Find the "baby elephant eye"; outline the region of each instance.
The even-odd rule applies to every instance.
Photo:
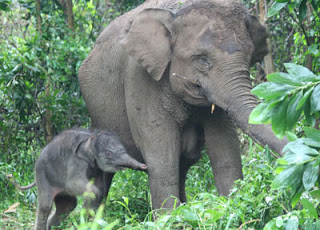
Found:
[[[112,158],[113,153],[111,151],[107,150],[105,152],[105,156],[108,158]]]
[[[197,58],[198,62],[197,65],[200,69],[204,69],[208,70],[211,69],[211,64],[207,56],[205,55],[199,55]]]
[[[208,64],[209,63],[208,59],[205,55],[201,55],[199,59],[199,62],[202,64]]]

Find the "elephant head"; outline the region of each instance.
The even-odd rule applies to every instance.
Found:
[[[96,163],[100,169],[106,172],[112,173],[118,171],[127,167],[135,169],[146,170],[147,166],[139,162],[133,158],[129,156],[123,145],[119,139],[113,134],[106,131],[102,131],[93,135],[88,138],[83,140],[78,144],[76,148],[75,153],[78,157],[88,162],[92,168]]]
[[[184,3],[176,13],[162,9],[146,9],[141,11],[131,24],[121,42],[122,47],[138,62],[142,65],[155,81],[169,80],[173,92],[189,104],[197,106],[209,106],[214,105],[223,109],[245,133],[247,133],[262,144],[268,144],[273,150],[280,152],[286,141],[279,145],[269,126],[261,125],[248,125],[248,116],[256,105],[256,98],[251,94],[252,85],[250,80],[249,67],[257,61],[261,61],[267,53],[266,39],[267,35],[266,30],[255,17],[248,15],[246,10],[238,3],[231,1],[201,1],[191,4]]]

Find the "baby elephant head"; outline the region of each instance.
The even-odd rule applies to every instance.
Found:
[[[102,131],[93,135],[86,140],[82,141],[82,142],[76,151],[76,155],[81,158],[87,161],[93,168],[96,164],[102,171],[112,173],[123,169],[126,167],[136,169],[146,170],[147,166],[137,161],[133,158],[129,156],[119,138],[110,132],[106,131]]]

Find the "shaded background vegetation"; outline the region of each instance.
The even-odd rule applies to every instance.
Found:
[[[33,169],[34,163],[42,147],[55,135],[64,129],[75,126],[90,127],[90,120],[80,92],[77,77],[78,68],[91,50],[96,39],[100,33],[113,19],[143,3],[143,0],[52,0],[0,0],[0,162],[0,200],[1,224],[8,229],[16,228],[27,229],[32,227],[36,200],[36,189],[24,193],[18,192],[8,179],[16,178],[21,185],[32,181],[34,177]],[[176,211],[172,219],[164,215],[156,225],[151,222],[152,218],[146,215],[150,210],[150,201],[146,175],[141,173],[133,173],[129,170],[117,174],[107,204],[105,220],[108,224],[119,218],[118,227],[127,225],[132,227],[165,229],[164,225],[169,223],[169,229],[173,226],[178,229],[184,227],[196,228],[199,224],[199,215],[194,214],[201,211],[208,226],[218,229],[225,228],[235,229],[243,223],[253,220],[247,225],[262,228],[270,220],[294,210],[286,196],[269,191],[274,175],[275,162],[267,150],[253,144],[251,139],[241,134],[245,175],[245,180],[237,183],[230,200],[217,196],[209,162],[206,156],[191,170],[187,184],[188,197],[195,202]],[[266,81],[266,75],[276,71],[285,71],[284,63],[291,62],[303,65],[318,76],[320,69],[320,26],[319,13],[320,1],[314,0],[243,0],[242,3],[267,26],[270,36],[270,54],[262,64],[257,64],[252,70],[252,78],[256,84]],[[80,223],[79,228],[86,229],[86,221],[79,221],[79,215],[73,214],[67,224],[69,227]],[[300,137],[305,134],[299,124],[291,131]],[[313,126],[319,126],[316,121],[320,113],[314,115]],[[315,209],[319,214],[318,201],[313,201]],[[212,196],[206,195],[197,195],[201,192],[211,192]],[[282,218],[278,223],[280,229],[284,227]],[[197,196],[203,199],[197,204]],[[147,223],[144,227],[139,223],[143,221]]]

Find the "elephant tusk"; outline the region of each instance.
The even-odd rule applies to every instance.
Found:
[[[197,81],[192,80],[188,79],[185,77],[181,75],[174,73],[171,75],[174,77],[178,77],[184,80],[200,87],[201,87],[200,83]]]
[[[212,103],[211,110],[211,114],[213,114],[215,107],[214,103],[213,105]]]

